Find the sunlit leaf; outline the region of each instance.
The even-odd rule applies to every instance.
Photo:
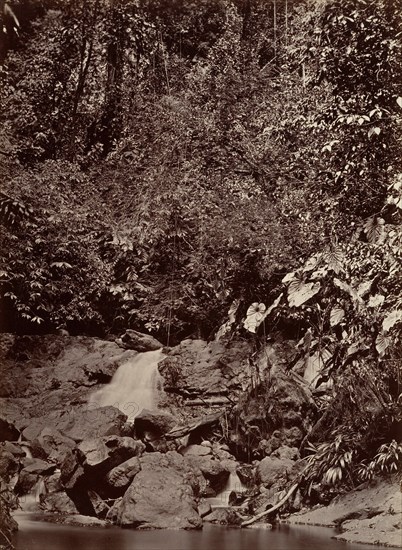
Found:
[[[402,108],[402,98],[400,95],[396,100],[397,103],[400,108]]]
[[[367,219],[364,225],[364,233],[366,234],[367,238],[370,243],[376,243],[382,240],[384,236],[384,219],[379,217],[374,216]]]
[[[261,320],[260,323],[278,306],[280,302],[283,295],[283,293],[281,293],[267,309],[263,315]]]
[[[379,333],[376,339],[376,349],[380,356],[384,355],[384,354],[386,350],[392,342],[391,338],[387,336],[382,333]]]
[[[331,311],[330,316],[330,325],[333,327],[339,324],[342,320],[344,318],[345,312],[343,309],[338,307],[334,307]]]
[[[282,279],[282,283],[287,283],[295,279],[295,272],[290,272]]]
[[[362,301],[355,289],[352,287],[347,283],[337,278],[334,278],[333,283],[339,288],[349,294],[349,295],[353,300],[355,302],[362,302]]]
[[[290,307],[298,307],[306,302],[318,293],[320,289],[320,283],[305,283],[299,280],[295,280],[289,285],[288,294],[288,302]]]
[[[388,315],[384,318],[382,325],[383,331],[388,332],[394,325],[402,320],[402,310],[394,310]]]
[[[368,304],[368,307],[374,308],[379,307],[384,303],[385,298],[384,296],[380,294],[376,294],[376,295],[370,297]]]

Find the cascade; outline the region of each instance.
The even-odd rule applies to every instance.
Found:
[[[129,421],[132,421],[142,409],[155,409],[158,405],[161,383],[161,377],[158,371],[158,363],[165,357],[161,350],[151,351],[140,353],[119,367],[109,384],[96,392],[90,397],[89,404],[90,408],[96,408],[106,406],[113,406],[117,408],[127,415]]]
[[[21,510],[25,512],[38,510],[41,500],[42,495],[46,494],[46,488],[44,480],[41,477],[36,483],[29,494],[23,496],[19,498],[19,503]]]
[[[231,471],[225,486],[220,493],[217,494],[216,497],[211,497],[207,499],[210,504],[212,508],[216,508],[225,507],[229,506],[229,498],[232,491],[240,492],[244,491],[248,488],[243,484],[235,471]]]

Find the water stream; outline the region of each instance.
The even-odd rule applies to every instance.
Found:
[[[226,484],[222,491],[218,493],[216,497],[210,497],[206,499],[210,504],[212,508],[228,507],[230,494],[234,491],[238,493],[247,490],[247,487],[243,484],[235,471],[229,473],[230,474]]]
[[[111,405],[119,409],[127,415],[130,422],[140,413],[142,409],[153,409],[157,408],[161,389],[161,377],[158,371],[158,364],[164,357],[162,350],[156,350],[137,354],[134,358],[121,365],[116,372],[108,385],[94,393],[89,400],[89,406],[92,408]]]

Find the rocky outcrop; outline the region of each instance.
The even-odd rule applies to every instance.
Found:
[[[388,546],[402,547],[401,534],[401,525],[402,502],[399,483],[390,481],[381,481],[366,484],[347,494],[336,497],[330,505],[292,515],[286,521],[292,524],[321,525],[331,527],[335,526],[342,532],[335,535],[337,539],[353,543],[373,544]]]
[[[125,423],[128,418],[120,410],[110,406],[93,409],[79,409],[67,411],[56,410],[49,414],[41,417],[36,417],[29,420],[26,427],[22,433],[23,438],[28,441],[40,440],[45,438],[46,434],[58,432],[63,436],[76,442],[95,436],[120,435],[124,432]],[[68,447],[67,440],[63,441]],[[42,430],[47,430],[44,435]],[[60,437],[58,442],[61,443]]]
[[[114,342],[81,336],[44,335],[40,336],[20,336],[8,334],[0,334],[0,377],[2,381],[0,395],[0,409],[4,419],[15,423],[16,428],[26,428],[28,418],[40,418],[56,411],[63,411],[69,414],[86,403],[89,395],[96,385],[108,383],[120,365],[136,355],[135,351],[123,349]]]
[[[201,527],[202,521],[197,511],[197,505],[195,494],[198,489],[198,479],[192,468],[182,456],[175,452],[169,452],[165,454],[153,453],[145,455],[140,459],[141,470],[136,476],[120,502],[111,512],[114,521],[120,525],[141,528],[157,528],[196,529]]]
[[[245,342],[233,342],[227,345],[217,342],[206,342],[202,340],[185,340],[172,349],[165,360],[159,365],[159,369],[165,380],[164,387],[166,391],[182,397],[184,405],[203,407],[213,405],[229,404],[231,399],[236,398],[245,386],[247,377],[247,357],[249,350],[249,345]]]

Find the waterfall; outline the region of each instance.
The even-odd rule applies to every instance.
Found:
[[[39,478],[31,490],[29,494],[20,497],[19,502],[20,507],[22,511],[26,512],[33,511],[37,511],[39,508],[41,500],[41,496],[46,494],[46,488],[45,483],[43,478]]]
[[[153,409],[157,408],[159,399],[159,390],[161,378],[157,368],[160,361],[165,357],[161,349],[159,350],[140,353],[119,367],[109,384],[96,392],[90,397],[89,404],[90,408],[96,408],[110,405],[117,408],[127,415],[129,421],[133,421],[142,409]]]
[[[226,507],[229,506],[229,498],[232,491],[239,492],[245,491],[248,488],[243,484],[235,471],[231,471],[228,479],[225,486],[219,494],[215,497],[211,497],[206,500],[210,503],[212,508]]]

